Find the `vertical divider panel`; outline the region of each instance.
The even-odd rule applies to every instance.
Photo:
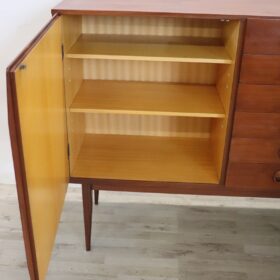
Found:
[[[232,98],[233,90],[234,78],[236,67],[238,45],[239,41],[240,27],[240,21],[230,21],[224,23],[224,28],[223,32],[224,44],[227,51],[230,55],[232,59],[232,64],[226,65],[219,65],[218,72],[217,85],[217,89],[222,103],[224,107],[225,113],[225,119],[220,119],[212,120],[211,133],[211,141],[212,151],[213,157],[215,162],[218,175],[220,176],[222,169],[224,157],[225,149],[225,143],[227,135],[228,129],[229,117],[230,109]]]

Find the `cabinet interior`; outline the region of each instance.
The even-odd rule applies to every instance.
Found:
[[[177,18],[144,16],[63,16],[64,69],[68,132],[68,137],[70,148],[70,176],[80,178],[95,178],[202,183],[219,184],[223,164],[230,108],[240,29],[240,21]]]

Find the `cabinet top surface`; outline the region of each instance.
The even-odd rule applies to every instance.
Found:
[[[133,15],[140,14],[170,15],[182,16],[187,15],[200,16],[215,17],[219,16],[236,17],[280,17],[280,5],[279,0],[197,0],[64,0],[52,10],[53,13],[68,14],[89,14],[112,15],[125,15],[129,14]]]

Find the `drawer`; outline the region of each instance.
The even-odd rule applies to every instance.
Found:
[[[273,137],[278,138],[280,137],[280,114],[272,113],[254,113],[236,112],[235,115],[234,125],[233,132],[233,137],[254,138],[269,138]]]
[[[261,84],[276,85],[280,85],[280,55],[243,55],[241,73],[240,79],[241,83]]]
[[[243,138],[233,138],[231,143],[230,160],[232,162],[238,162],[259,163],[280,163],[280,139],[265,139]]]
[[[236,111],[247,112],[273,113],[280,113],[280,86],[262,85],[258,85],[240,84],[239,87],[236,106]]]
[[[228,171],[227,175],[226,184],[227,187],[241,188],[249,190],[272,190],[280,193],[280,164],[260,164],[242,163],[230,162],[228,167]]]
[[[262,19],[249,19],[247,22],[246,34],[245,41],[244,52],[252,54],[280,54],[280,20],[276,19],[272,20]]]

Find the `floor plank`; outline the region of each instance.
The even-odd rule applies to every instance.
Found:
[[[280,274],[280,209],[209,207],[160,204],[150,203],[148,195],[126,194],[120,195],[119,201],[113,201],[116,194],[101,192],[100,205],[94,207],[93,224],[93,251],[85,252],[84,243],[81,198],[80,189],[70,188],[64,210],[48,275],[46,280],[203,280],[280,280]],[[0,187],[0,278],[12,280],[28,280],[28,276],[22,239],[16,195],[14,186]],[[156,196],[151,195],[151,201],[156,201]],[[261,208],[265,200],[261,200]],[[271,203],[267,199],[267,206]],[[254,205],[258,205],[257,199]]]

